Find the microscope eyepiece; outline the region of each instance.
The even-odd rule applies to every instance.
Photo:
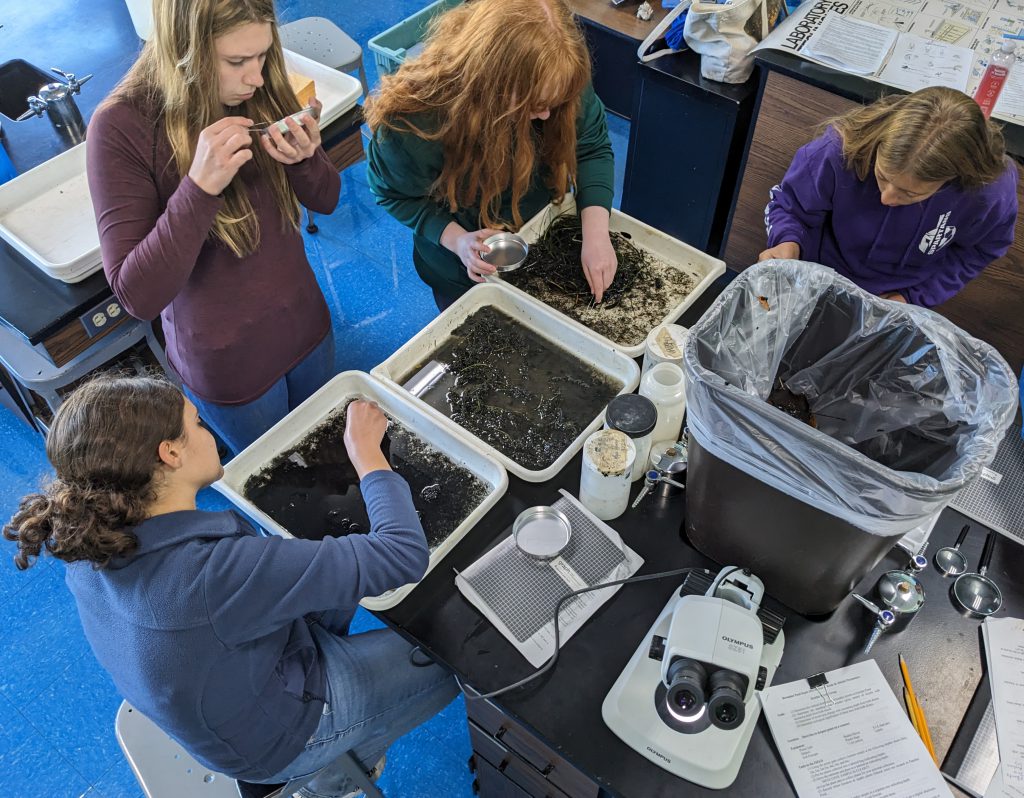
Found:
[[[695,720],[702,713],[706,699],[705,685],[707,678],[707,671],[701,663],[682,657],[678,657],[670,663],[667,673],[668,689],[665,696],[666,707],[671,715],[681,721]]]
[[[708,708],[712,724],[721,729],[726,730],[736,728],[743,722],[745,714],[744,695],[746,688],[746,680],[736,672],[722,669],[712,673],[709,682],[711,693],[708,703]]]

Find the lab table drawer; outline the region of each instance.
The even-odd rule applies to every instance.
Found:
[[[533,766],[547,780],[574,798],[596,798],[600,790],[595,783],[490,702],[481,700],[471,700],[466,703],[471,730],[474,723],[511,751]]]
[[[545,778],[536,768],[514,753],[474,723],[469,722],[470,739],[473,750],[473,762],[481,798],[571,798]]]

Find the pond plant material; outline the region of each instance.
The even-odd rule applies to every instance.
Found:
[[[808,400],[804,395],[794,393],[785,385],[780,376],[775,382],[767,400],[769,404],[781,410],[796,419],[817,428],[817,422],[814,414],[811,410]]]
[[[344,446],[345,411],[344,407],[334,412],[294,447],[278,455],[262,470],[248,479],[242,489],[245,497],[296,537],[319,540],[325,537],[370,532],[370,523],[359,488],[359,478]],[[390,423],[383,442],[383,449],[393,470],[407,481],[431,551],[443,542],[487,496],[489,488],[483,481],[389,417]]]
[[[595,303],[581,265],[582,229],[580,217],[575,214],[562,214],[556,218],[537,242],[531,245],[526,262],[517,271],[502,275],[503,279],[614,342],[629,347],[643,344],[650,330],[664,322],[669,313],[694,289],[696,282],[692,276],[663,262],[631,241],[628,233],[611,232],[611,241],[617,257],[618,265],[615,277],[600,303]]]
[[[487,306],[470,315],[433,354],[407,377],[412,377],[425,368],[443,364],[445,372],[420,394],[420,398],[527,470],[541,470],[548,467],[564,452],[622,388],[622,383],[603,375],[566,350],[550,342],[500,310]]]

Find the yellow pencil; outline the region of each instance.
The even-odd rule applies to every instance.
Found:
[[[915,694],[905,659],[900,653],[899,662],[905,685],[905,698],[908,703],[908,708],[914,725],[925,746],[934,762],[938,765],[938,760],[924,714]]]

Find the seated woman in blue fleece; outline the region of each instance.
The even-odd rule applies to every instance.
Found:
[[[380,445],[388,422],[379,409],[366,402],[353,402],[348,409],[344,444],[357,471],[371,524],[370,534],[309,540],[261,536],[235,512],[197,511],[196,493],[222,476],[216,445],[190,401],[170,382],[146,377],[106,378],[91,381],[70,394],[56,415],[45,446],[57,478],[40,493],[25,497],[3,534],[20,546],[15,561],[20,570],[33,565],[43,549],[67,563],[66,577],[92,650],[123,696],[211,769],[248,781],[274,783],[315,772],[348,751],[371,773],[392,741],[434,715],[458,694],[453,677],[434,663],[419,668],[410,661],[411,646],[389,629],[348,636],[346,630],[359,600],[422,578],[428,563],[428,547],[405,480],[391,471]],[[315,796],[356,795],[351,783],[330,775],[330,768],[310,785]]]
[[[990,263],[1002,256],[1013,242],[1017,207],[1017,168],[1006,156],[1000,127],[985,118],[977,104],[968,96],[951,88],[931,87],[906,96],[890,96],[833,120],[824,134],[800,149],[780,184],[772,188],[765,214],[768,247],[758,259],[799,259],[827,265],[868,291],[888,299],[930,307],[949,300]]]

